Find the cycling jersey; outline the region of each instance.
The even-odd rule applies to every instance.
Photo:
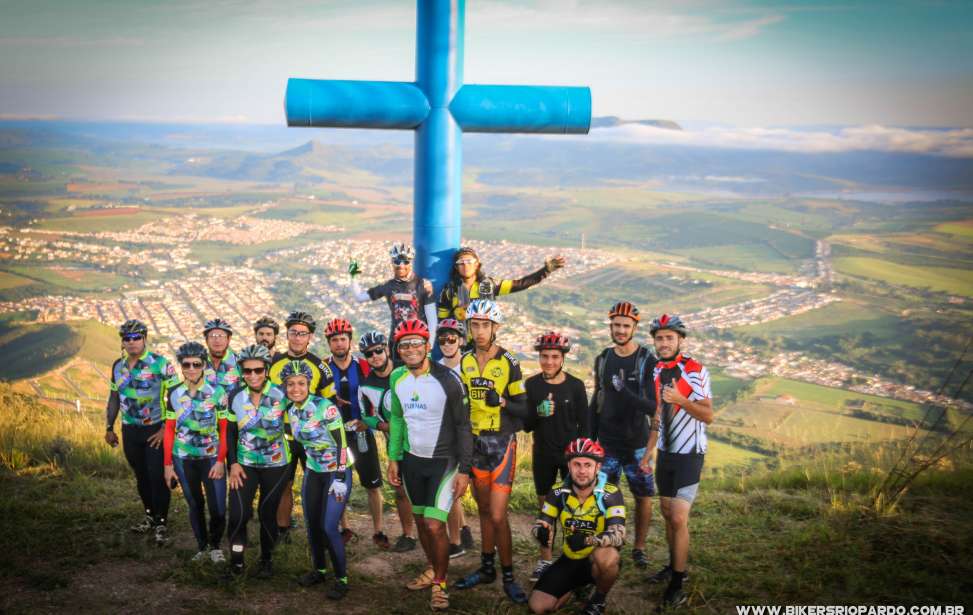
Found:
[[[295,439],[302,444],[307,455],[307,468],[317,472],[340,472],[343,479],[348,463],[348,450],[341,416],[336,406],[327,400],[316,396],[309,396],[301,405],[290,401],[286,402],[286,406]]]
[[[393,278],[367,290],[370,299],[374,301],[380,298],[385,298],[389,306],[391,317],[390,340],[395,329],[402,321],[417,319],[426,323],[427,319],[424,307],[428,305],[435,306],[435,300],[433,287],[430,281],[417,276],[413,271],[407,280]]]
[[[594,550],[593,544],[577,550],[572,549],[568,541],[571,536],[579,532],[589,536],[596,536],[605,532],[613,525],[621,525],[624,530],[626,512],[622,492],[614,485],[599,481],[592,492],[583,503],[579,501],[572,486],[568,485],[554,489],[547,495],[538,518],[553,526],[558,522],[564,529],[563,555],[572,559],[584,559]]]
[[[430,362],[428,371],[418,376],[413,375],[405,366],[394,369],[390,377],[391,392],[389,460],[402,461],[404,451],[423,458],[447,458],[456,460],[460,472],[466,473],[470,472],[473,446],[468,401],[463,384],[453,371],[437,363]]]
[[[332,374],[328,365],[312,353],[308,352],[301,356],[295,356],[287,352],[279,352],[274,355],[268,375],[269,379],[274,385],[281,386],[280,372],[288,362],[300,360],[310,367],[312,376],[309,386],[309,393],[326,398],[333,398],[335,394]]]
[[[437,304],[437,314],[439,319],[453,318],[461,322],[466,322],[466,309],[473,299],[489,299],[493,300],[501,296],[524,290],[537,284],[547,277],[548,272],[545,266],[541,269],[521,278],[513,280],[505,279],[498,281],[491,277],[486,277],[477,281],[469,288],[455,279],[451,278],[442,289]],[[471,339],[469,330],[466,338]]]
[[[372,429],[378,429],[379,423],[388,423],[390,419],[391,393],[390,386],[390,375],[380,376],[373,369],[364,380],[360,383],[358,391],[358,399],[362,421]]]
[[[240,387],[231,394],[228,401],[227,455],[229,464],[237,463],[257,468],[287,466],[290,460],[289,448],[284,437],[285,396],[282,391],[267,381],[260,394],[259,403],[255,406],[251,400],[249,387]]]
[[[533,431],[533,458],[535,462],[542,458],[556,464],[565,464],[564,450],[571,441],[580,437],[590,437],[591,423],[586,391],[583,381],[565,372],[565,381],[559,384],[552,384],[543,378],[543,374],[536,374],[525,382],[528,410],[525,426],[526,431]],[[550,398],[553,403],[554,413],[550,416],[540,416],[538,407]]]
[[[164,441],[165,465],[171,465],[173,455],[181,459],[219,458],[221,462],[225,459],[225,425],[228,399],[224,389],[219,386],[214,386],[204,381],[194,394],[190,393],[186,383],[182,383],[167,391],[163,402],[166,430]]]
[[[108,427],[111,428],[118,413],[122,410],[122,425],[154,425],[162,421],[162,397],[166,388],[175,384],[176,374],[173,365],[163,356],[146,350],[136,361],[133,367],[129,368],[126,357],[116,360],[112,366],[110,384],[110,392],[107,408]]]
[[[339,405],[344,423],[360,419],[362,414],[359,404],[358,390],[361,382],[369,374],[370,368],[367,362],[363,359],[353,357],[347,369],[343,370],[337,365],[332,357],[327,364],[334,381],[334,389],[339,398],[350,403]]]
[[[471,425],[475,436],[485,431],[510,434],[520,430],[527,411],[526,402],[525,387],[519,363],[512,355],[501,347],[497,346],[496,352],[486,363],[481,374],[474,350],[464,353],[461,360],[461,377],[469,392]],[[488,389],[495,389],[497,393],[507,399],[507,406],[503,409],[499,406],[487,406],[485,398]]]
[[[228,392],[232,391],[238,386],[242,384],[242,376],[238,362],[237,356],[234,352],[227,350],[218,367],[214,368],[213,356],[209,357],[204,370],[204,377],[207,383],[214,387],[219,386]]]
[[[625,459],[630,458],[635,450],[646,446],[649,435],[650,418],[655,413],[655,397],[645,392],[647,383],[651,381],[651,370],[656,360],[650,349],[639,345],[635,352],[625,357],[620,357],[612,346],[596,357],[594,369],[595,390],[591,402],[592,417],[594,424],[592,432],[605,449],[607,455]],[[620,372],[624,373],[624,387],[618,392],[612,384],[612,377]]]
[[[701,364],[689,357],[680,355],[669,361],[660,361],[655,367],[653,373],[656,400],[662,411],[657,449],[661,451],[684,454],[688,453],[705,454],[707,449],[706,424],[693,417],[678,405],[663,403],[661,393],[662,387],[668,385],[675,379],[680,393],[692,402],[712,398],[712,394],[708,370]]]

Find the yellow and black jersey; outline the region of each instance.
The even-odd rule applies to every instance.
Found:
[[[526,406],[526,391],[522,373],[519,363],[512,355],[501,347],[497,346],[494,354],[486,363],[481,374],[474,350],[462,355],[460,366],[461,377],[469,392],[472,431],[476,436],[482,431],[513,433],[522,429]],[[505,408],[486,405],[486,393],[492,388],[508,401]]]
[[[590,545],[576,551],[570,548],[567,538],[579,532],[589,536],[597,536],[609,530],[610,526],[620,524],[624,529],[626,512],[622,493],[615,484],[600,482],[584,502],[580,502],[572,486],[563,486],[552,490],[547,496],[538,518],[552,526],[558,523],[563,527],[565,540],[563,547],[563,554],[570,559],[583,559],[591,553],[595,546]]]
[[[496,280],[491,277],[484,277],[467,288],[463,284],[450,280],[444,286],[437,301],[437,315],[439,320],[446,318],[453,318],[461,322],[466,322],[466,309],[473,299],[487,299],[494,300],[498,297],[524,290],[541,282],[549,274],[545,266],[540,269],[519,279],[506,279]]]

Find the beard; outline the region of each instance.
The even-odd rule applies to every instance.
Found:
[[[586,489],[590,487],[594,484],[597,479],[597,474],[586,482],[582,483],[578,481],[572,476],[571,481],[574,486],[580,489]]]

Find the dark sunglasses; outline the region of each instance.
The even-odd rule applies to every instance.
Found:
[[[249,375],[253,374],[257,375],[261,375],[265,373],[266,369],[265,367],[259,367],[257,368],[242,368],[242,373],[245,375]]]
[[[409,264],[412,262],[410,259],[406,258],[399,257],[399,258],[392,259],[392,264],[396,265],[400,265]]]
[[[364,351],[363,354],[365,358],[369,358],[373,356],[384,354],[386,350],[383,346],[378,348]]]
[[[203,367],[203,363],[198,361],[181,361],[181,367],[185,369],[199,369]]]
[[[449,343],[456,343],[459,341],[459,337],[456,335],[441,335],[436,338],[440,344]]]
[[[144,336],[141,334],[127,334],[122,336],[122,341],[137,341],[143,339]]]

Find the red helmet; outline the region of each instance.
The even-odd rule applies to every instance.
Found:
[[[673,330],[682,337],[686,337],[688,333],[687,327],[678,315],[672,315],[664,314],[653,321],[650,326],[650,332],[653,337],[657,331],[664,329]]]
[[[614,304],[609,311],[609,318],[613,318],[617,316],[625,316],[630,318],[637,322],[640,320],[639,309],[634,305],[627,301],[621,301]]]
[[[554,331],[550,331],[537,337],[534,346],[534,351],[548,350],[552,349],[559,350],[563,353],[569,352],[570,344],[568,337]]]
[[[604,450],[599,443],[588,438],[577,438],[569,443],[565,451],[565,458],[568,460],[578,457],[588,457],[600,463],[604,460],[605,454]]]
[[[393,338],[393,343],[398,343],[404,336],[416,335],[420,336],[426,340],[429,340],[430,334],[428,326],[425,322],[417,319],[411,319],[402,322],[397,325],[394,331]]]
[[[325,331],[325,336],[329,338],[335,335],[342,334],[346,334],[350,337],[352,336],[353,330],[351,323],[345,319],[339,318],[335,318],[328,322]]]

